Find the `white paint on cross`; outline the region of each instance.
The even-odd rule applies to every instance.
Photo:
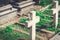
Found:
[[[58,1],[55,1],[56,5],[56,8],[51,9],[53,10],[54,17],[55,19],[54,18],[55,26],[56,28],[58,25],[58,13],[60,10],[60,6],[58,5]]]
[[[28,21],[27,25],[28,23],[28,27],[30,27],[30,40],[35,40],[36,32],[36,23],[39,22],[40,19],[37,15],[36,17],[36,12],[35,11],[31,11],[31,17],[32,17],[30,21]]]

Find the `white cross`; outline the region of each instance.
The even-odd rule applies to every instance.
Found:
[[[40,19],[37,15],[36,17],[36,12],[35,11],[31,11],[32,16],[31,14],[32,19],[29,21],[28,21],[27,25],[28,23],[28,27],[30,27],[30,40],[35,40],[36,32],[36,23],[39,22]]]
[[[53,10],[54,17],[55,19],[54,18],[55,26],[56,28],[58,25],[58,13],[60,9],[60,6],[58,5],[58,1],[55,1],[56,5],[56,8],[51,9]]]

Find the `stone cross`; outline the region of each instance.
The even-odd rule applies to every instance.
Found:
[[[56,8],[51,9],[53,10],[54,18],[55,18],[54,20],[55,24],[54,22],[56,28],[58,25],[58,13],[60,10],[60,6],[58,5],[58,1],[55,1],[56,5]]]
[[[35,40],[36,32],[36,23],[39,22],[40,19],[37,15],[36,17],[36,12],[35,11],[31,11],[31,19],[32,20],[28,21],[27,25],[28,23],[28,27],[30,27],[30,40]]]

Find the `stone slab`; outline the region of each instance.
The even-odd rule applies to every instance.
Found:
[[[58,33],[52,38],[49,40],[60,40],[60,32]]]
[[[6,5],[2,7],[0,7],[0,12],[11,8],[13,7],[9,4],[10,5]]]
[[[15,11],[17,11],[17,9],[12,8],[12,10],[7,10],[3,12],[0,12],[0,17],[4,15],[9,14]]]

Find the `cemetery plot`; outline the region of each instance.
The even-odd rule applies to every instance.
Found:
[[[2,8],[4,9],[1,9],[0,15],[1,17],[0,17],[0,25],[2,25],[2,26],[0,26],[0,27],[2,27],[0,31],[0,38],[1,40],[8,40],[7,38],[9,38],[9,40],[29,40],[30,39],[30,40],[50,40],[50,38],[54,38],[54,36],[55,34],[60,32],[60,28],[59,27],[60,27],[60,23],[59,22],[60,22],[60,17],[58,17],[58,11],[60,10],[59,8],[60,8],[58,4],[58,1],[54,1],[56,3],[56,7],[53,9],[53,13],[51,9],[52,9],[52,6],[53,4],[51,3],[51,5],[48,6],[46,6],[46,8],[45,7],[42,7],[43,9],[40,10],[37,10],[35,9],[35,11],[31,11],[31,10],[29,10],[31,8],[33,7],[34,2],[31,1],[25,1],[25,2],[23,1],[21,4],[20,2],[17,3],[19,4],[19,8],[21,8],[21,11],[18,12],[17,10],[19,10],[12,7],[8,7],[9,5],[8,6],[3,6]],[[23,15],[21,16],[19,14],[22,13]],[[18,6],[15,5],[12,6],[18,7]],[[27,11],[29,10],[28,14],[27,14]],[[44,5],[48,5],[48,4],[44,4]],[[5,28],[3,29],[3,25]],[[6,9],[4,7],[6,7]],[[4,24],[3,22],[5,22]],[[12,24],[11,26],[10,24]],[[25,15],[26,12],[26,15]],[[17,14],[18,14],[18,17]],[[58,10],[56,11],[56,10]],[[19,13],[19,12],[21,12]],[[8,17],[10,17],[8,18]],[[25,17],[23,18],[23,17]],[[2,22],[2,21],[4,21]],[[55,33],[55,32],[57,32]],[[58,35],[58,36],[60,36]],[[46,2],[45,2],[46,3]],[[50,4],[50,3],[49,3]],[[35,7],[34,8],[35,8]],[[6,20],[6,21],[5,21]],[[6,27],[5,26],[6,26]],[[4,37],[4,38],[3,38]]]

